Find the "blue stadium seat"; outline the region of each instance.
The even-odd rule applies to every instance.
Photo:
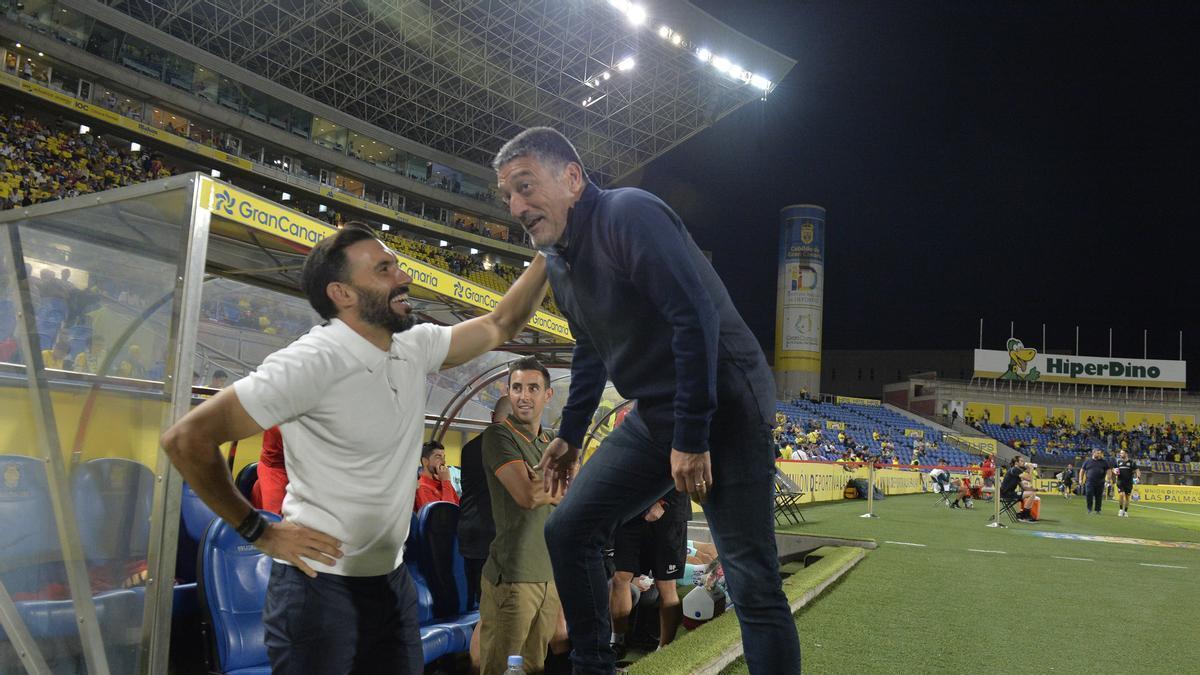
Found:
[[[71,327],[68,331],[68,335],[72,358],[80,353],[86,352],[88,348],[88,342],[91,338],[92,334],[92,327],[83,324],[79,324]]]
[[[197,596],[197,564],[199,543],[211,522],[216,519],[216,515],[187,484],[183,483],[180,510],[180,526],[177,539],[177,547],[173,615],[179,617],[196,616],[199,611],[199,602]]]
[[[412,575],[418,587],[419,613],[428,619],[419,622],[427,628],[441,628],[446,634],[445,643],[437,632],[430,631],[429,635],[438,635],[436,640],[431,639],[430,646],[439,649],[424,652],[427,663],[446,653],[458,653],[468,651],[472,632],[478,620],[478,611],[468,611],[464,560],[458,551],[457,530],[459,506],[448,502],[434,502],[422,508],[416,518],[416,553],[413,557],[416,564]],[[421,586],[428,590],[428,608],[422,606],[424,597]],[[442,647],[446,651],[438,653]]]
[[[155,480],[153,473],[149,468],[133,460],[114,458],[99,458],[77,465],[72,474],[72,489],[74,505],[83,549],[89,565],[105,565],[146,559],[148,552],[149,530]]]
[[[16,609],[34,639],[66,639],[57,643],[61,647],[45,654],[48,658],[55,654],[69,660],[74,659],[73,649],[62,650],[61,646],[77,644],[78,629],[73,601],[69,599],[23,599],[38,595],[59,598],[65,594],[66,574],[51,502],[44,462],[32,457],[0,455],[0,580],[16,599]],[[108,644],[127,644],[131,636],[125,628],[132,622],[141,624],[141,597],[135,591],[119,589],[96,593],[93,597],[98,622]],[[0,643],[7,642],[7,634],[0,628]]]
[[[0,340],[6,340],[13,334],[16,324],[16,314],[12,301],[8,299],[0,299]]]
[[[240,493],[249,501],[252,501],[253,488],[258,478],[257,470],[258,462],[252,462],[244,467],[237,475],[235,481],[235,485]]]
[[[262,613],[272,560],[242,538],[232,526],[217,518],[209,524],[200,544],[199,596],[202,609],[203,630],[210,644],[209,672],[230,675],[269,675],[270,669],[264,639]],[[279,522],[280,516],[264,511],[263,516],[273,522]]]

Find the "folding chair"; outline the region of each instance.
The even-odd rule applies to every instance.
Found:
[[[950,507],[953,502],[952,496],[956,496],[956,493],[951,492],[948,487],[941,487],[940,490],[934,492],[935,498],[933,505],[937,507],[943,506]]]
[[[1012,522],[1017,522],[1017,516],[1016,505],[1022,502],[1020,498],[1012,499],[1001,497],[1000,510],[1001,515],[1007,515],[1011,523]],[[995,520],[995,515],[989,517],[989,520]]]
[[[799,506],[804,493],[801,488],[797,485],[784,472],[777,472],[774,479],[775,497],[775,517],[777,523],[780,516],[794,525],[799,525],[801,521],[808,522]]]

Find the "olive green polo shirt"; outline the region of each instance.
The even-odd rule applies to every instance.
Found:
[[[503,422],[489,426],[483,433],[482,454],[490,496],[496,532],[481,574],[493,584],[520,582],[544,583],[554,581],[544,534],[544,527],[553,507],[548,504],[529,510],[520,507],[496,475],[500,468],[512,462],[523,462],[534,468],[540,463],[543,452],[550,440],[549,434],[543,430],[538,436],[530,436],[529,430],[512,415]]]

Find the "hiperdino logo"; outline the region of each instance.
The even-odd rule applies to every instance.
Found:
[[[1128,362],[1110,361],[1106,363],[1078,363],[1065,358],[1046,357],[1046,375],[1063,375],[1073,378],[1080,376],[1101,376],[1150,379],[1158,379],[1161,375],[1161,369],[1156,366],[1150,366],[1136,365]]]
[[[314,245],[326,236],[321,225],[315,222],[311,224],[303,222],[300,218],[271,203],[238,195],[226,188],[222,188],[213,195],[212,210],[218,214],[233,220],[285,235],[295,240],[310,245]]]

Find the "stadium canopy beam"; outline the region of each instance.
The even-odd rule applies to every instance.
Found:
[[[575,141],[593,179],[604,186],[618,181],[736,109],[765,95],[765,91],[717,70],[696,55],[702,47],[776,83],[784,78],[796,62],[740,33],[683,0],[659,0],[647,24],[637,27],[605,0],[536,0],[520,3],[428,3],[411,0],[336,0],[298,3],[287,0],[127,0],[107,6],[93,0],[63,0],[85,13],[133,19],[161,38],[176,38],[224,62],[240,73],[247,73],[410,141],[485,168],[502,143],[526,127],[554,125]],[[678,45],[657,35],[660,25],[668,25],[687,40]],[[636,66],[618,71],[617,64],[632,56]],[[592,94],[603,94],[595,104],[584,104]]]

